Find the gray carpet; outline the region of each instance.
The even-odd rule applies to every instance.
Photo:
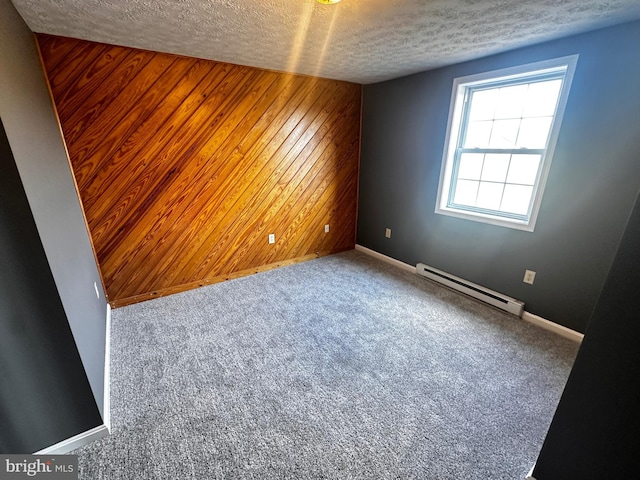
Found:
[[[112,328],[112,435],[78,450],[81,479],[493,479],[523,479],[535,461],[577,351],[577,344],[355,251],[335,255],[115,310]]]

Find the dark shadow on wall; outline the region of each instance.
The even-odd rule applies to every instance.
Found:
[[[640,196],[630,218],[601,296],[596,306],[574,365],[548,433],[534,471],[534,477],[538,480],[593,479],[625,479],[638,478],[638,454],[640,448],[640,350],[637,343],[640,338],[640,321],[638,323],[640,274]]]
[[[32,453],[103,424],[83,367],[49,266],[40,239],[3,126],[0,123],[0,453]]]

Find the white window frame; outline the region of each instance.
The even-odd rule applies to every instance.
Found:
[[[534,230],[541,202],[560,128],[578,58],[578,54],[569,56],[457,78],[454,79],[447,128],[437,195],[435,213],[511,228],[528,231]],[[520,219],[457,208],[449,204],[454,164],[454,159],[463,127],[462,122],[466,93],[469,87],[495,82],[517,80],[539,73],[556,71],[565,70],[564,79],[546,147],[543,152],[536,182],[532,196],[533,200],[525,219]]]

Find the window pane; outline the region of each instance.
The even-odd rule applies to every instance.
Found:
[[[494,118],[498,119],[517,118],[521,118],[528,87],[527,83],[522,85],[518,85],[500,88],[499,91],[498,102]]]
[[[548,81],[538,82],[530,84],[525,105],[523,116],[527,117],[542,116],[551,116],[554,114],[561,86],[563,80],[557,79]]]
[[[527,215],[533,191],[533,187],[528,186],[512,185],[507,184],[504,190],[504,194],[500,208],[502,211],[515,214]]]
[[[495,210],[499,210],[501,202],[504,185],[505,184],[481,182],[478,191],[476,206],[480,208]]]
[[[544,149],[546,145],[552,120],[552,117],[539,117],[535,118],[531,118],[523,119],[518,138],[517,146],[521,148]]]
[[[475,205],[477,194],[479,182],[478,181],[462,180],[458,180],[456,184],[455,196],[454,197],[454,204],[473,206]]]
[[[536,180],[538,169],[540,163],[541,157],[540,155],[513,154],[512,156],[506,181],[509,183],[513,183],[529,185],[534,185]]]
[[[468,148],[481,147],[487,147],[489,143],[489,139],[493,122],[491,121],[478,121],[476,122],[469,122],[465,140],[464,147]]]
[[[474,121],[477,120],[487,120],[492,119],[496,108],[499,90],[500,89],[495,89],[473,91],[471,98],[471,106],[469,116],[470,120]]]
[[[486,154],[486,156],[483,167],[481,180],[486,181],[505,182],[509,165],[509,154]]]
[[[458,178],[465,179],[479,180],[481,175],[483,162],[484,158],[484,154],[477,154],[465,153],[461,155],[458,173]]]
[[[518,130],[520,126],[520,119],[514,120],[496,120],[494,123],[489,144],[490,148],[513,148],[516,144],[516,140],[518,136]]]

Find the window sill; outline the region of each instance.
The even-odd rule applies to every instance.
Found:
[[[528,222],[521,220],[509,219],[502,217],[494,216],[486,214],[471,212],[444,207],[436,207],[435,213],[467,220],[508,228],[531,232],[534,230],[535,223],[532,219]]]

